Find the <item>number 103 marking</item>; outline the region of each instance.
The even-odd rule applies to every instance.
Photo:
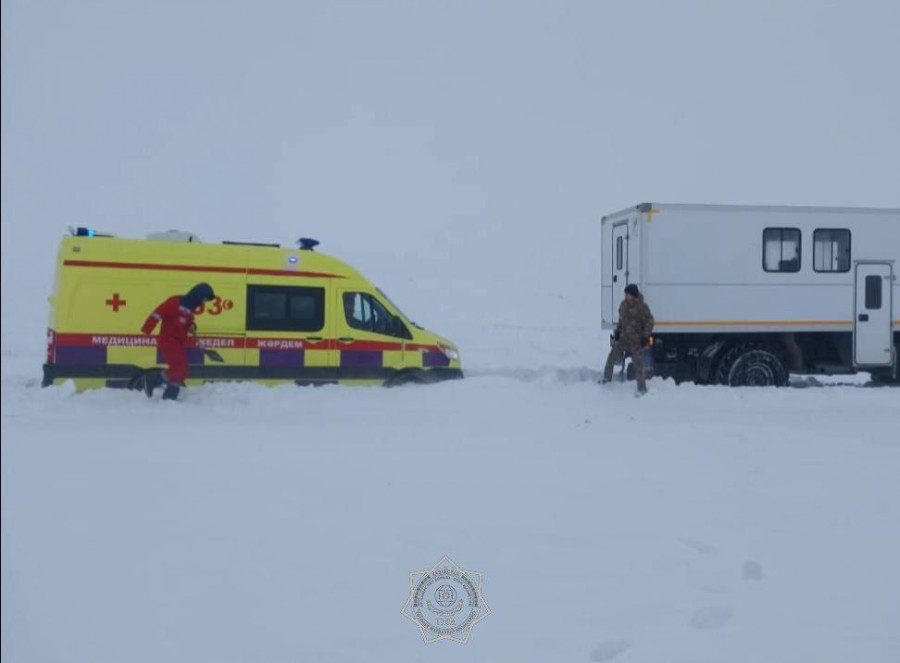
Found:
[[[205,313],[209,315],[219,315],[224,311],[228,311],[232,309],[234,305],[233,301],[229,299],[223,299],[217,295],[213,301],[202,304],[194,310],[195,315],[201,315]]]

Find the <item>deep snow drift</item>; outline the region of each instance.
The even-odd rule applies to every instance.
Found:
[[[136,394],[110,391],[75,394],[69,386],[41,389],[18,374],[5,373],[3,414],[4,646],[7,660],[49,661],[428,660],[567,661],[890,661],[900,653],[898,484],[900,415],[896,390],[843,387],[771,390],[708,388],[651,381],[651,395],[635,400],[630,383],[600,388],[588,369],[500,374],[488,370],[460,382],[410,388],[268,388],[247,383],[193,388],[184,403],[151,402]],[[469,645],[443,642],[425,647],[415,626],[401,616],[409,573],[433,565],[443,554],[485,575],[484,594],[494,613],[476,626]],[[8,355],[4,367],[24,367]]]

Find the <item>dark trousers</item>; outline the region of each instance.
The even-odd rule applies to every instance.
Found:
[[[643,360],[643,346],[640,340],[620,339],[614,342],[607,359],[604,370],[604,377],[607,381],[611,380],[615,364],[623,359],[626,352],[631,356],[636,380],[639,388],[644,389],[646,385]]]

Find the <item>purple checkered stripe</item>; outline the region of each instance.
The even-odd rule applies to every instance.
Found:
[[[342,368],[347,367],[382,367],[383,363],[383,351],[379,350],[342,350],[340,353],[340,365]]]
[[[446,367],[450,365],[450,359],[442,352],[427,351],[423,353],[423,367]]]
[[[259,367],[305,367],[305,354],[303,349],[260,349],[259,354]]]
[[[200,365],[204,364],[204,356],[202,348],[186,348],[187,356],[188,365]],[[161,350],[157,347],[156,356],[156,363],[161,364],[167,363],[163,356]]]
[[[58,346],[55,352],[55,363],[61,365],[82,365],[107,364],[107,346]]]

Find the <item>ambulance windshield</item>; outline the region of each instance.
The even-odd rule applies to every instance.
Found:
[[[401,317],[415,327],[422,329],[424,328],[411,320],[391,299],[384,291],[376,287],[376,291],[388,302]]]

